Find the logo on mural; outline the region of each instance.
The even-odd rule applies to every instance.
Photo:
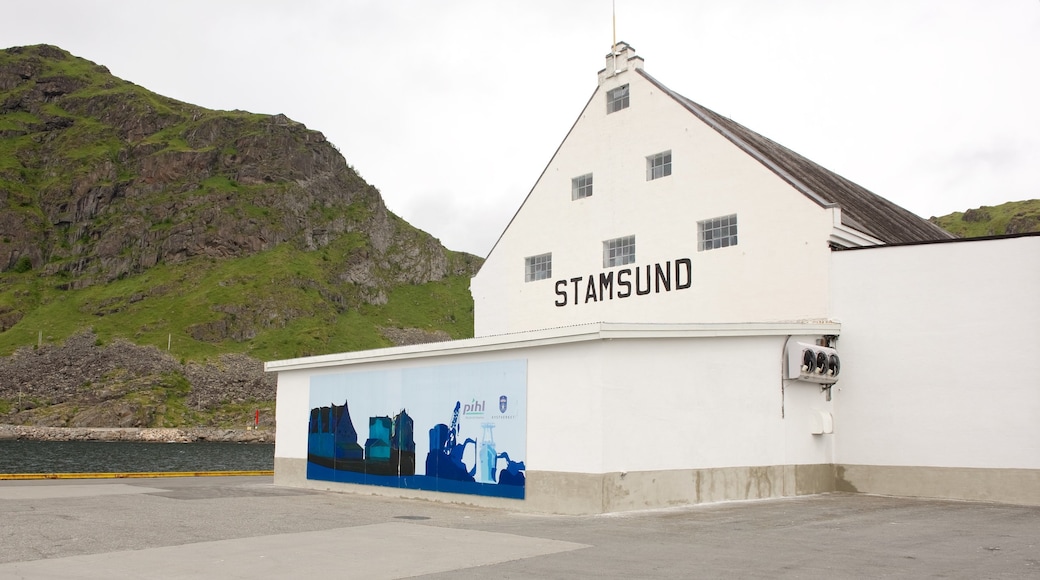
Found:
[[[477,401],[476,399],[472,399],[470,403],[465,405],[463,409],[463,415],[467,417],[481,416],[484,414],[485,400]]]
[[[502,395],[499,399],[499,407],[500,413],[505,413],[507,409],[508,405],[508,399],[506,395]]]

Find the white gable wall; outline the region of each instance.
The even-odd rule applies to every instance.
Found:
[[[835,219],[833,210],[821,208],[705,124],[639,74],[627,70],[600,86],[471,284],[476,310],[476,336],[481,336],[597,321],[681,322],[766,321],[826,318],[828,238]],[[623,269],[602,267],[602,241],[635,234],[637,260],[627,268],[650,266],[669,263],[674,273],[676,259],[688,258],[692,264],[692,287],[604,300],[587,300],[587,277]],[[696,221],[729,215],[738,215],[739,245],[698,253]],[[524,258],[552,252],[552,278],[533,282],[524,282]],[[646,156],[669,150],[672,154],[672,175],[647,182]],[[630,88],[631,107],[608,115],[606,111],[606,91],[627,82]],[[571,179],[592,172],[595,192],[588,198],[571,200]]]

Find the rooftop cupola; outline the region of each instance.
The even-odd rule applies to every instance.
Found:
[[[599,84],[614,76],[629,70],[643,69],[643,59],[635,54],[635,49],[623,41],[615,44],[614,50],[606,55],[606,63],[605,68],[598,73]]]

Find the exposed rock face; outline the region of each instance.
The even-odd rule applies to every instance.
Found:
[[[200,255],[217,259],[246,256],[287,242],[315,250],[346,234],[357,233],[365,240],[362,250],[341,272],[342,280],[368,288],[362,295],[373,304],[384,300],[388,283],[421,283],[475,270],[477,260],[450,260],[437,239],[411,228],[387,210],[378,191],[361,179],[323,135],[281,115],[257,115],[239,111],[211,111],[160,96],[110,75],[106,69],[47,45],[13,48],[0,52],[0,113],[6,117],[0,135],[14,155],[10,162],[0,164],[0,199],[9,210],[0,211],[0,271],[27,264],[47,274],[67,276],[69,288],[79,288],[137,273],[161,263],[177,263]]]
[[[1013,234],[1026,233],[1040,231],[1040,219],[1036,216],[1019,215],[1013,217],[1009,220],[1005,230],[1005,234]]]
[[[0,412],[0,423],[56,427],[110,427],[139,428],[160,426],[178,404],[183,418],[207,417],[216,422],[233,421],[244,428],[253,417],[224,417],[214,411],[222,406],[275,400],[276,377],[264,373],[262,362],[243,355],[224,355],[216,362],[205,364],[190,362],[183,364],[154,347],[142,347],[120,340],[110,345],[98,345],[94,334],[85,333],[72,337],[60,346],[45,346],[39,349],[22,348],[10,357],[0,358],[0,398],[12,403],[6,413]],[[274,427],[273,413],[267,412],[261,414],[261,427]]]
[[[963,220],[967,222],[982,222],[990,220],[991,216],[985,207],[966,210],[963,215]]]

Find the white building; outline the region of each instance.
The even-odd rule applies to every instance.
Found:
[[[1034,297],[1040,287],[1040,236],[954,242],[947,232],[767,139],[675,93],[647,74],[631,47],[622,43],[608,58],[594,93],[471,284],[476,310],[475,339],[267,363],[279,376],[275,482],[567,513],[588,513],[840,490],[1040,504],[1040,307]],[[338,462],[316,455],[319,438],[332,439],[341,398],[353,413],[349,448]],[[380,451],[390,443],[381,427],[397,412],[412,443],[393,442],[395,453],[416,468],[385,476]],[[805,350],[832,356],[818,369],[799,369]],[[370,416],[369,438],[357,434],[358,417]]]
[[[616,55],[609,55],[595,92],[471,284],[476,310],[475,335],[482,336],[595,321],[648,322],[722,322],[828,319],[828,256],[831,248],[951,238],[947,232],[771,141],[671,91],[643,70],[643,61],[623,42]]]

